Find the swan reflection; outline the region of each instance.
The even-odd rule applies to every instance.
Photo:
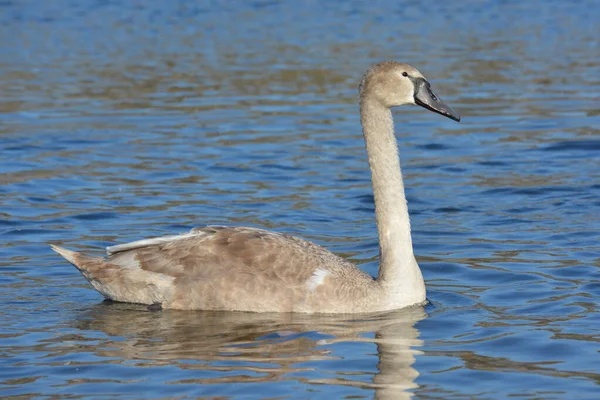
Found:
[[[169,310],[158,312],[142,312],[140,306],[118,303],[102,303],[82,313],[74,322],[76,329],[86,331],[85,336],[97,337],[100,332],[104,338],[82,349],[81,343],[77,344],[79,351],[93,351],[96,355],[113,359],[112,362],[134,364],[138,366],[176,366],[182,370],[181,378],[167,382],[173,384],[197,384],[201,385],[256,382],[295,381],[310,385],[345,385],[375,391],[375,398],[382,399],[410,398],[412,393],[407,390],[416,388],[415,378],[420,374],[412,367],[422,342],[415,324],[426,316],[425,310],[419,307],[384,313],[349,315],[269,314],[226,312],[192,312]],[[65,337],[57,337],[55,342],[60,342],[65,352],[76,351]]]

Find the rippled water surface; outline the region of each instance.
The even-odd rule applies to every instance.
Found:
[[[41,1],[1,1],[0,7],[0,397],[247,398],[493,398],[596,399],[600,392],[600,76],[600,5],[594,1],[477,1],[424,3],[408,1],[331,2]],[[240,224],[296,234],[324,245],[375,275],[378,249],[369,174],[357,113],[356,86],[367,65],[382,59],[398,59],[415,65],[431,80],[438,93],[464,116],[460,125],[414,106],[398,109],[395,116],[417,256],[427,282],[430,306],[391,313],[350,317],[190,312],[148,312],[144,306],[105,303],[76,270],[50,251],[48,242],[100,255],[103,247],[144,237],[178,233],[203,224]]]

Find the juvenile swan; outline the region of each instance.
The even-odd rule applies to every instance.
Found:
[[[293,236],[247,227],[210,226],[195,228],[185,234],[140,240],[107,248],[108,257],[94,257],[52,245],[52,249],[76,267],[98,292],[110,300],[150,305],[154,308],[251,311],[258,312],[348,313],[384,311],[424,303],[426,298],[426,290],[422,275],[413,253],[409,218],[390,107],[415,104],[459,122],[461,117],[436,95],[423,75],[413,67],[399,62],[385,61],[372,66],[365,74],[359,86],[360,116],[372,178],[379,243],[380,260],[378,278],[374,279],[349,262],[335,255],[318,245]]]

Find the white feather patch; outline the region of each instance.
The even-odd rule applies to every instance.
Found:
[[[153,238],[138,240],[133,242],[117,245],[107,247],[106,250],[108,255],[149,246],[167,243],[179,240],[189,239],[190,237],[207,236],[206,232],[193,232],[176,235],[172,235]]]
[[[317,288],[318,286],[322,284],[327,277],[331,275],[329,271],[321,269],[317,269],[309,279],[307,282],[307,286],[309,290],[314,292]]]

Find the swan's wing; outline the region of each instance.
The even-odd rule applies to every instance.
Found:
[[[229,309],[260,311],[291,311],[299,307],[309,307],[311,293],[323,292],[328,287],[330,298],[335,298],[333,291],[338,290],[332,283],[340,277],[339,282],[373,280],[370,276],[362,272],[350,263],[315,244],[295,237],[254,228],[209,226],[194,229],[187,234],[138,241],[108,248],[108,263],[128,269],[135,269],[145,273],[166,275],[175,279],[175,295],[169,306],[175,308]]]
[[[139,240],[123,244],[106,247],[107,255],[109,256],[126,251],[133,250],[155,245],[164,244],[174,241],[185,239],[189,238],[193,236],[200,236],[205,235],[202,233],[198,234],[193,231],[192,232],[178,235],[171,235],[158,237]]]
[[[296,237],[255,228],[241,227],[207,226],[192,229],[189,233],[140,240],[107,248],[108,261],[126,267],[137,267],[147,271],[155,272],[177,277],[182,275],[210,277],[235,272],[241,273],[248,272],[289,279],[294,276],[301,280],[304,275],[309,276],[313,273],[312,267],[325,266],[332,263],[348,263],[320,246]]]

